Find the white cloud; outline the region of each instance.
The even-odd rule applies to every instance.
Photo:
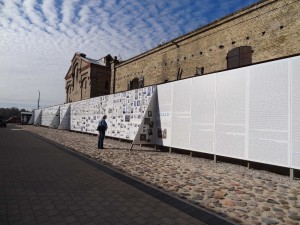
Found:
[[[25,19],[29,18],[27,19],[31,22],[30,23],[35,25],[41,28],[45,25],[44,24],[43,21],[42,16],[39,10],[40,10],[40,8],[36,1],[37,0],[24,0],[22,4],[22,8],[24,13],[24,19]]]
[[[48,25],[53,28],[56,28],[59,20],[58,19],[58,14],[57,10],[55,6],[55,0],[44,0],[42,3],[41,7],[44,18],[45,18]]]
[[[64,77],[70,65],[71,60],[75,52],[85,52],[88,57],[97,59],[108,54],[120,55],[125,59],[150,49],[161,43],[169,40],[227,14],[232,8],[236,8],[236,3],[245,4],[242,0],[230,0],[225,2],[221,0],[201,0],[197,1],[191,0],[158,1],[146,0],[142,1],[136,0],[109,1],[101,0],[68,0],[64,1],[48,0],[0,0],[0,60],[1,64],[0,79],[0,102],[35,102],[37,90],[41,91],[42,96],[41,100],[46,106],[65,102]],[[255,0],[248,0],[248,5]]]

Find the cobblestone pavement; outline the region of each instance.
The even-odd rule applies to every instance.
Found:
[[[58,131],[48,128],[29,126],[22,126],[22,128],[29,131],[43,136],[105,164],[109,165],[121,171],[174,195],[187,200],[196,205],[198,205],[212,211],[237,223],[258,225],[261,224],[279,224],[300,225],[300,180],[291,180],[287,177],[259,170],[248,169],[242,166],[235,165],[224,163],[215,163],[211,160],[186,156],[187,155],[172,154],[156,151],[150,148],[135,146],[132,151],[128,151],[130,144],[109,139],[105,139],[105,147],[108,148],[100,152],[96,147],[97,137],[91,135],[66,131]]]

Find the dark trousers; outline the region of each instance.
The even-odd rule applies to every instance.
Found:
[[[103,149],[104,147],[103,146],[104,142],[105,132],[99,131],[98,147],[98,149]]]

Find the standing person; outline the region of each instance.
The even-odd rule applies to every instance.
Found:
[[[107,125],[106,121],[105,121],[107,117],[105,114],[99,122],[97,129],[99,132],[98,147],[98,149],[104,149],[103,142],[104,144],[105,131],[106,131],[108,126]]]

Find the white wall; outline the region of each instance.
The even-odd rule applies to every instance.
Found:
[[[41,124],[43,126],[50,126],[51,122],[52,122],[56,115],[57,112],[58,114],[59,106],[51,106],[53,107],[49,107],[42,109],[42,113]]]
[[[300,170],[300,56],[290,58],[207,75],[165,84],[157,86],[156,106],[155,107],[154,142],[160,145],[252,161],[293,168]],[[104,114],[108,115],[107,121],[109,128],[106,135],[123,139],[134,140],[146,112],[155,87],[148,87],[140,89],[71,103],[70,124],[71,130],[97,134],[96,128],[99,121]],[[43,110],[42,114],[40,109],[35,111],[35,124],[38,124],[38,115],[42,115],[42,126],[48,124],[55,109],[50,107]],[[61,108],[64,113],[69,108],[64,104]]]
[[[42,110],[43,109],[36,109],[34,112],[34,125],[41,125]]]
[[[172,147],[213,154],[286,167],[300,169],[300,56],[270,62],[193,78],[158,86],[158,108],[157,116],[162,115],[158,120],[162,128],[167,127],[171,134],[166,138],[156,138],[156,144],[163,144]],[[168,113],[172,118],[171,126],[163,116],[165,112],[172,108]],[[169,106],[167,102],[171,102],[173,107]]]

